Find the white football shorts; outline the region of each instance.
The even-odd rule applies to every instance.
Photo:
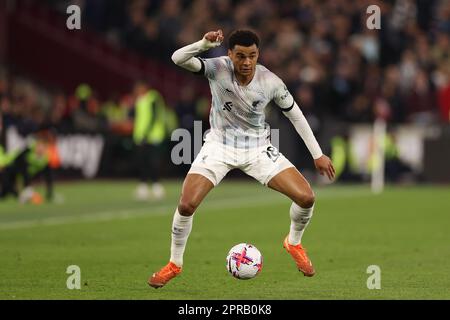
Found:
[[[295,166],[271,144],[248,149],[237,148],[229,146],[214,140],[206,140],[199,153],[192,164],[188,174],[199,174],[209,179],[216,187],[230,170],[237,168],[266,186],[271,179],[279,173],[288,168]]]

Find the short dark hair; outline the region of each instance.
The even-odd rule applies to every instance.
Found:
[[[258,35],[252,31],[248,30],[244,30],[240,29],[241,30],[236,30],[231,33],[228,39],[228,47],[231,51],[232,50],[234,49],[235,45],[239,45],[247,47],[253,46],[251,45],[255,44],[259,49],[259,45],[260,41]]]

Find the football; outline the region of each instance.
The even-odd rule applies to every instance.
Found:
[[[260,273],[261,269],[262,269],[263,259],[262,255],[258,249],[254,246],[250,244],[246,243],[241,243],[231,248],[226,259],[226,266],[229,273],[235,278],[245,280],[253,278]]]

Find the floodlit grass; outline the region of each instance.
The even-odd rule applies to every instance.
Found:
[[[318,272],[313,278],[307,278],[297,271],[294,263],[282,247],[282,242],[289,229],[289,213],[290,201],[285,197],[252,181],[225,181],[212,191],[195,215],[193,229],[187,246],[183,273],[162,289],[156,290],[146,284],[148,276],[165,264],[169,257],[171,220],[181,190],[181,181],[165,183],[168,194],[165,200],[144,203],[133,201],[134,182],[84,182],[57,185],[57,191],[65,201],[38,206],[20,205],[12,200],[0,204],[0,299],[274,299],[450,299],[450,187],[390,187],[381,195],[372,195],[366,186],[332,186],[315,188],[317,199],[315,213],[302,240]],[[241,242],[253,243],[264,255],[264,264],[261,274],[254,279],[245,281],[235,279],[226,272],[225,261],[228,250],[234,245]],[[68,290],[66,285],[68,265],[78,265],[81,269],[81,290]],[[366,285],[369,275],[365,272],[370,264],[381,267],[381,290],[369,290]]]

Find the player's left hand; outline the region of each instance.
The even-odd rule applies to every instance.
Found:
[[[315,160],[314,161],[316,169],[318,170],[321,175],[326,175],[332,181],[335,177],[335,169],[330,158],[325,155],[322,155],[321,157]]]

